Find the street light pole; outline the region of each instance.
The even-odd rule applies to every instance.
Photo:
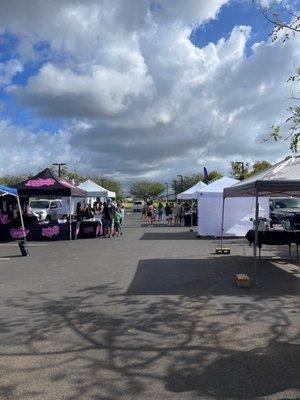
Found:
[[[167,183],[165,183],[166,187],[167,195],[167,200],[168,202],[169,190],[169,184]]]
[[[174,186],[175,196],[175,201],[177,201],[177,180],[176,179],[172,182],[174,182]]]
[[[183,189],[183,176],[179,174],[179,175],[176,176],[180,178],[180,190],[182,193]]]
[[[61,177],[61,166],[65,166],[68,164],[64,163],[54,163],[51,165],[56,166],[58,166],[58,176]]]
[[[241,173],[240,180],[244,180],[244,162],[236,162],[236,164],[241,165]]]

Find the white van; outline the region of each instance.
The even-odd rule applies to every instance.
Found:
[[[143,208],[143,207],[145,203],[144,201],[134,201],[133,206],[133,212],[142,212]]]
[[[60,219],[63,215],[63,207],[62,200],[58,199],[54,200],[40,199],[36,200],[32,200],[30,203],[31,211],[38,215],[40,220],[55,220]]]

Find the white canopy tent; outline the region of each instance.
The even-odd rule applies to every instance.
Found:
[[[258,242],[259,204],[262,201],[257,199],[260,196],[282,197],[284,195],[300,197],[300,155],[287,156],[288,157],[264,171],[231,187],[224,189],[223,198],[223,209],[224,207],[225,199],[229,197],[236,197],[255,196],[256,199],[255,204],[255,239],[254,246],[255,268],[256,273],[257,246]],[[225,218],[225,209],[223,214]]]
[[[198,235],[203,236],[213,236],[217,237],[222,235],[222,214],[223,192],[224,188],[230,187],[240,182],[230,177],[223,177],[202,188],[202,189],[198,191]],[[246,197],[242,199],[233,198],[226,201],[226,210],[223,227],[224,236],[236,236],[240,237],[245,235],[252,226],[250,219],[255,215],[255,197]],[[260,216],[269,217],[269,198],[263,198],[260,207]]]
[[[199,182],[195,184],[195,185],[183,192],[177,195],[177,199],[182,200],[190,200],[197,199],[198,195],[197,196],[198,191],[204,187],[208,186],[200,180]]]
[[[109,197],[114,198],[116,197],[116,193],[104,188],[92,181],[93,180],[88,179],[88,180],[77,186],[79,188],[86,191],[87,193],[86,197],[90,200],[92,199],[96,199],[96,197],[105,198]]]

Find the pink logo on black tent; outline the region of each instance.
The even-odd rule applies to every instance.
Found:
[[[38,179],[34,179],[28,180],[25,184],[25,186],[30,187],[35,187],[50,186],[54,185],[55,181],[54,179],[50,178],[45,179],[39,178]]]

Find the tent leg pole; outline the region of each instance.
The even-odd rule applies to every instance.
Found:
[[[253,254],[254,252],[254,280],[256,284],[257,263],[257,255],[258,237],[258,230],[259,220],[258,222],[259,216],[259,212],[258,193],[258,189],[256,189],[255,209],[255,236]]]
[[[225,202],[225,198],[223,195],[222,210],[222,214],[221,231],[221,250],[223,249],[223,245],[224,231],[224,214]]]
[[[20,216],[21,223],[23,235],[23,239],[26,245],[26,235],[24,223],[22,212],[22,210],[20,202],[19,196],[17,196],[17,200]]]
[[[70,210],[68,211],[70,211],[69,220],[69,239],[72,240],[72,217],[71,202],[71,195],[69,198],[70,204],[70,208],[69,206]]]
[[[190,229],[191,227],[190,231],[193,231],[193,200],[191,200],[191,220],[190,223],[191,221]]]

